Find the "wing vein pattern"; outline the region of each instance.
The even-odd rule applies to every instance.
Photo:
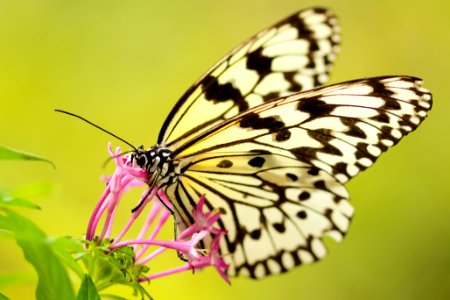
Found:
[[[179,143],[190,139],[192,135],[209,128],[239,113],[257,105],[281,96],[313,88],[326,82],[339,49],[340,35],[336,17],[331,11],[321,8],[314,8],[301,11],[265,29],[242,43],[235,48],[199,79],[180,99],[169,115],[160,133],[158,143],[174,147]]]
[[[160,185],[171,200],[177,229],[180,231],[194,223],[193,211],[200,196],[206,194],[208,210],[218,209],[222,212],[217,224],[229,232],[221,242],[220,249],[229,266],[228,275],[245,275],[255,278],[285,272],[300,264],[312,263],[324,257],[327,252],[322,239],[327,236],[339,242],[344,238],[354,213],[344,183],[372,165],[382,153],[397,143],[423,121],[431,107],[431,93],[423,87],[420,79],[407,76],[389,76],[360,79],[324,87],[339,49],[340,32],[336,17],[331,11],[321,8],[311,8],[299,12],[263,30],[236,47],[198,80],[181,98],[170,113],[159,134],[158,146],[170,149],[177,164],[177,175]]]
[[[229,231],[221,246],[221,252],[233,254],[226,257],[231,266],[229,270],[230,275],[242,274],[257,278],[270,274],[284,272],[299,264],[314,262],[327,254],[322,239],[326,235],[340,242],[349,228],[353,212],[344,183],[373,164],[380,155],[419,125],[424,120],[431,105],[431,95],[422,85],[421,79],[404,76],[385,76],[358,80],[314,89],[278,98],[242,112],[205,132],[200,132],[189,141],[186,147],[182,145],[175,150],[180,161],[181,173],[175,184],[166,187],[167,194],[173,201],[178,227],[182,228],[194,222],[191,213],[199,196],[206,193],[209,207],[220,209],[222,213],[219,225]]]

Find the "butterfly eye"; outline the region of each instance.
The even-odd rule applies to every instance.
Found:
[[[145,154],[141,154],[137,156],[136,157],[136,164],[141,167],[144,167],[145,166],[147,162],[147,158],[146,158]]]

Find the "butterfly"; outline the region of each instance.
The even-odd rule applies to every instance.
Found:
[[[326,86],[330,71],[339,51],[340,31],[336,17],[329,9],[311,8],[300,11],[264,30],[237,46],[200,78],[178,101],[163,125],[156,145],[148,149],[139,148],[131,153],[131,161],[151,174],[149,185],[162,189],[171,201],[176,226],[179,233],[194,222],[192,213],[200,196],[206,194],[208,210],[220,209],[222,215],[217,224],[229,232],[221,242],[220,249],[229,265],[228,275],[244,275],[256,278],[287,271],[298,265],[316,261],[326,256],[326,249],[322,240],[326,235],[339,242],[346,234],[354,212],[344,185],[350,179],[373,164],[380,155],[417,127],[425,118],[432,105],[430,92],[423,87],[420,79],[408,76],[387,76],[362,79]]]

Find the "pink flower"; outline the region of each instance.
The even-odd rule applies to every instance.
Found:
[[[226,274],[226,270],[230,267],[225,263],[220,254],[220,238],[225,232],[220,232],[213,240],[211,247],[210,252],[208,256],[201,257],[200,259],[193,263],[194,267],[200,268],[208,266],[214,266],[221,276],[227,283],[231,284],[229,278]]]
[[[206,198],[204,194],[200,199],[193,213],[193,215],[195,222],[190,226],[182,233],[180,234],[179,238],[182,238],[195,232],[203,230],[206,230],[214,234],[218,234],[224,231],[217,228],[213,227],[213,225],[220,217],[220,211],[203,213],[203,208]]]
[[[121,198],[125,192],[134,187],[145,186],[152,175],[139,167],[132,167],[129,154],[123,156],[119,147],[113,152],[109,144],[108,149],[116,164],[116,170],[110,178],[106,178],[107,185],[104,192],[96,206],[89,222],[86,236],[87,240],[96,240],[100,246],[102,240],[110,240],[109,249],[113,251],[125,247],[132,247],[134,255],[131,260],[137,265],[145,265],[167,250],[173,250],[186,259],[181,266],[148,275],[142,274],[136,278],[138,282],[150,280],[184,271],[201,269],[212,266],[216,268],[220,275],[226,282],[231,283],[226,273],[228,266],[223,260],[219,252],[220,239],[227,232],[213,226],[220,217],[220,211],[211,211],[203,212],[206,197],[202,196],[193,212],[194,223],[179,234],[176,240],[169,241],[157,240],[158,234],[170,218],[171,214],[166,208],[172,209],[172,205],[163,191],[156,186],[151,190],[147,189],[143,192],[137,210],[132,213],[129,220],[116,236],[112,236],[115,217]],[[150,202],[151,206],[136,238],[125,240],[124,238]],[[98,225],[104,216],[104,221],[100,234],[96,235]],[[164,205],[159,201],[151,201],[157,195]],[[198,249],[199,245],[206,245],[207,249]],[[157,248],[150,253],[150,247]]]

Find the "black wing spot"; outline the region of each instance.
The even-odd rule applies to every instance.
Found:
[[[249,234],[252,239],[257,240],[261,237],[261,231],[260,229],[256,229],[252,231]]]
[[[300,219],[305,219],[307,218],[307,214],[306,211],[302,211],[304,210],[300,211],[297,213],[297,217]]]
[[[325,183],[325,181],[323,180],[319,180],[314,183],[314,187],[315,187],[319,189],[325,190],[327,189]]]
[[[357,150],[355,153],[355,158],[359,159],[363,158],[367,158],[371,160],[374,163],[377,158],[377,156],[371,155],[368,150],[369,144],[360,142],[356,146]]]
[[[284,233],[286,230],[285,225],[282,223],[275,223],[274,222],[273,227],[276,231],[280,233]]]
[[[369,82],[369,85],[372,86],[373,90],[374,91],[370,94],[380,96],[384,99],[387,99],[392,98],[393,94],[394,95],[396,94],[392,91],[387,89],[386,85],[380,82],[376,81]]]
[[[347,164],[343,162],[340,162],[336,164],[333,169],[333,173],[334,175],[339,174],[343,174],[350,178],[351,176],[347,172]]]
[[[286,141],[290,139],[291,135],[290,131],[286,129],[287,130],[282,130],[276,133],[275,138],[276,141],[281,142]]]
[[[371,119],[381,123],[384,123],[389,124],[390,120],[390,118],[388,114],[384,113],[379,113],[378,115],[370,118]]]
[[[401,107],[400,103],[396,100],[387,98],[386,100],[385,98],[385,105],[383,107],[388,110],[400,110],[401,108]]]
[[[225,160],[220,161],[217,165],[217,167],[222,168],[229,168],[233,166],[233,163],[229,160],[223,159]]]
[[[247,62],[246,64],[247,68],[251,70],[255,70],[261,77],[263,77],[272,72],[271,67],[272,61],[273,59],[269,57],[264,56],[262,53],[263,48],[260,48],[248,54],[247,58]]]
[[[294,181],[294,182],[298,180],[298,177],[294,174],[290,173],[286,173],[286,175],[290,180]]]
[[[332,140],[333,139],[332,132],[330,129],[319,128],[319,129],[308,131],[307,133],[309,136],[323,144],[325,144]]]
[[[314,166],[309,169],[311,170],[308,170],[308,174],[314,176],[318,176],[320,171],[320,169]]]
[[[310,99],[304,100],[299,102],[297,106],[297,110],[317,116],[318,115],[329,115],[334,109],[334,107],[321,100],[312,98]]]
[[[343,156],[343,153],[338,149],[340,148],[335,147],[330,144],[326,144],[321,150],[321,152],[322,152],[333,155],[339,156]]]
[[[247,103],[244,98],[239,89],[236,88],[229,82],[222,84],[218,82],[217,78],[211,75],[208,75],[203,79],[201,83],[204,94],[206,99],[216,103],[222,102],[230,100],[234,102],[238,107],[239,111],[243,111],[249,108]]]
[[[358,121],[355,120],[350,118],[340,118],[342,124],[346,125],[348,128],[348,129],[345,133],[350,136],[356,137],[364,139],[368,137],[367,136],[365,132],[359,127],[358,126]]]
[[[367,137],[366,133],[363,130],[356,126],[352,126],[354,127],[350,127],[350,128],[346,133],[347,135],[363,139],[366,139]]]
[[[300,201],[304,201],[309,199],[310,197],[311,196],[309,192],[305,191],[303,191],[303,192],[299,194],[298,198]]]
[[[240,122],[240,127],[243,128],[249,128],[258,130],[259,129],[267,129],[271,132],[274,132],[280,130],[285,126],[284,122],[282,122],[280,117],[278,116],[271,116],[263,118],[262,118],[258,115],[255,113],[251,113],[245,116],[244,116]]]
[[[251,159],[248,163],[250,166],[254,167],[261,168],[265,162],[265,159],[262,157],[258,157],[260,156],[256,157],[255,157]]]

